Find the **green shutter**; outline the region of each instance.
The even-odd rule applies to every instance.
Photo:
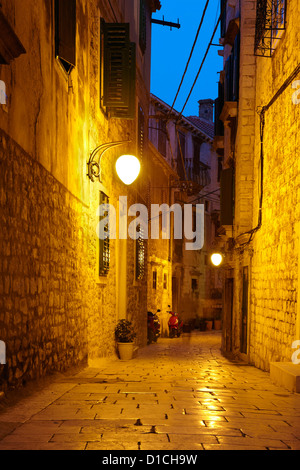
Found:
[[[136,70],[136,49],[135,44],[129,41],[129,23],[106,23],[102,21],[102,29],[104,38],[103,45],[104,50],[103,55],[104,59],[103,84],[103,105],[108,108],[112,117],[134,118],[135,112],[135,92]]]
[[[128,69],[129,67],[128,81],[123,81],[123,86],[128,97],[128,102],[127,106],[117,106],[110,108],[111,116],[117,118],[130,119],[134,119],[136,114],[136,99],[135,101],[136,93],[136,47],[135,43],[130,43],[129,54],[129,58]]]

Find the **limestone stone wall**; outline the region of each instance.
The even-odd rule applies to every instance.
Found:
[[[295,90],[291,84],[280,93],[280,89],[299,63],[299,46],[300,36],[297,21],[300,11],[300,6],[297,0],[289,0],[286,17],[286,29],[271,58],[255,57],[253,53],[255,25],[255,2],[246,0],[241,3],[241,42],[240,95],[238,121],[238,129],[235,146],[236,154],[236,187],[235,236],[236,244],[232,263],[230,268],[234,268],[234,303],[232,328],[233,344],[233,351],[240,351],[241,346],[242,308],[242,273],[244,267],[248,267],[249,276],[247,332],[247,355],[251,362],[262,369],[269,370],[269,363],[273,361],[291,361],[293,340],[298,339],[297,321],[299,282],[298,268],[299,264],[299,212],[300,208],[299,189],[299,132],[300,106],[293,103],[292,97]],[[260,166],[261,150],[260,120],[259,110],[268,104],[278,91],[277,98],[266,111],[263,141],[263,183],[261,188]],[[263,189],[262,226],[255,234],[251,243],[242,245],[249,240],[249,235],[238,238],[243,232],[257,226],[259,218],[259,196]]]
[[[35,162],[11,139],[1,130],[0,137],[0,218],[1,222],[0,239],[0,337],[6,344],[7,365],[2,367],[0,379],[14,385],[19,378],[23,380],[43,375],[51,369],[61,370],[86,358],[88,350],[87,337],[90,302],[88,297],[90,270],[87,262],[89,223],[86,207],[74,197],[39,164]]]
[[[263,145],[264,153],[263,213],[262,228],[257,234],[253,243],[254,253],[252,265],[251,314],[251,344],[250,355],[259,367],[268,368],[270,361],[290,361],[293,351],[291,347],[294,340],[298,339],[296,330],[297,310],[299,247],[300,181],[299,150],[300,142],[299,137],[300,105],[294,104],[292,99],[295,89],[290,85],[278,97],[265,113],[264,141]],[[291,0],[288,4],[286,19],[286,29],[271,59],[258,58],[256,78],[256,107],[266,106],[295,69],[300,62],[299,49],[300,40],[299,23],[300,6],[298,0]],[[259,121],[257,116],[256,123],[255,162],[255,180],[259,181],[258,168],[258,157],[260,152]],[[300,80],[300,73],[295,79]]]

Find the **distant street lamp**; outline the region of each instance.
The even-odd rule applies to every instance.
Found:
[[[210,258],[213,265],[217,267],[221,265],[223,261],[223,255],[220,253],[213,253]]]

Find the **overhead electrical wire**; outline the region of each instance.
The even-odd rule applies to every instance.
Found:
[[[185,77],[190,62],[196,45],[198,38],[204,19],[208,5],[210,0],[207,0],[204,8],[200,22],[198,28],[194,41],[188,60],[183,74],[180,83],[175,97],[172,105],[169,111],[169,115],[170,115],[173,109],[179,93]]]
[[[208,54],[210,48],[213,42],[214,37],[216,33],[218,26],[225,11],[226,6],[227,2],[224,2],[224,4],[221,13],[213,31],[210,41],[207,48],[195,79],[191,88],[188,96],[180,113],[179,112],[178,120],[180,120],[184,110],[186,106],[194,88],[198,79],[204,63]]]

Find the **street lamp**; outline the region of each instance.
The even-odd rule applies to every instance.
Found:
[[[213,265],[217,267],[221,265],[223,261],[223,255],[220,253],[216,252],[212,254],[210,258]]]
[[[119,177],[124,184],[129,185],[133,183],[138,176],[140,171],[140,162],[135,156],[131,155],[123,155],[118,158],[116,165],[116,171]]]
[[[129,185],[133,183],[138,176],[140,171],[140,163],[137,157],[133,155],[123,155],[118,158],[116,165],[116,171],[119,177],[124,184]],[[123,145],[123,144],[131,142],[131,140],[126,140],[124,141],[112,142],[99,145],[98,147],[94,149],[90,156],[88,163],[88,171],[87,175],[92,182],[96,177],[101,183],[101,159],[104,153],[111,148]],[[97,162],[95,159],[96,155],[100,152],[99,157]]]

